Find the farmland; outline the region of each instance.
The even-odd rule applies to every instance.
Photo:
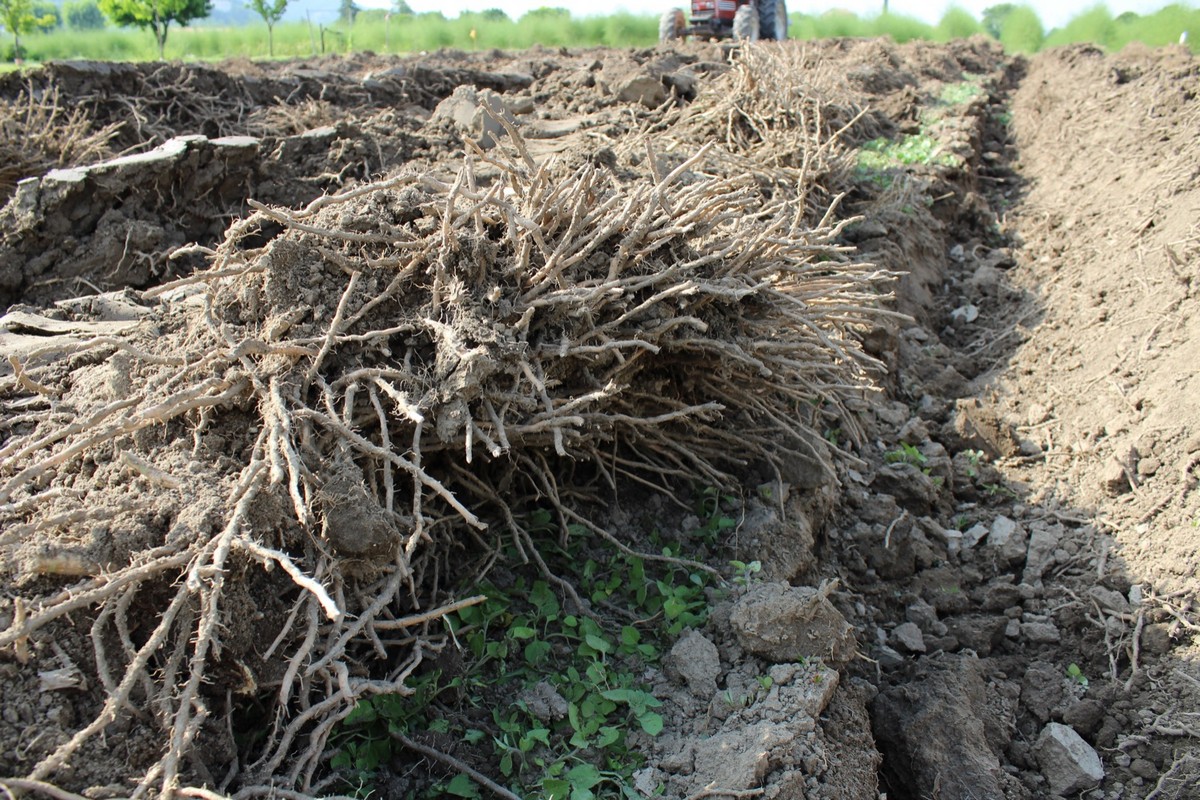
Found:
[[[730,797],[986,797],[1186,800],[1198,792],[1200,465],[1198,265],[1200,66],[1187,47],[1069,45],[1022,56],[980,36],[941,43],[854,37],[738,46],[695,41],[666,46],[329,54],[280,61],[53,63],[0,77],[0,304],[0,693],[0,787],[47,797]]]

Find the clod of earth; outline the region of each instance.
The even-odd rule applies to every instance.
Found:
[[[741,645],[751,652],[777,663],[801,661],[807,659],[820,659],[836,668],[845,665],[857,651],[853,630],[842,615],[827,599],[833,586],[816,589],[809,587],[795,587],[776,582],[753,587],[736,601],[730,613],[730,621]]]

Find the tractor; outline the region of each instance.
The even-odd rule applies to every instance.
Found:
[[[691,20],[690,25],[682,9],[676,8],[665,12],[660,21],[659,40],[665,42],[692,36],[717,39],[731,37],[739,41],[755,41],[760,39],[779,40],[786,39],[788,22],[785,0],[691,0]]]

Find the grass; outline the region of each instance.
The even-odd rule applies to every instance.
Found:
[[[377,10],[360,12],[353,26],[320,26],[302,22],[280,23],[275,30],[275,57],[286,58],[367,50],[380,53],[407,53],[449,48],[467,50],[524,49],[535,45],[581,47],[595,46],[642,47],[654,45],[657,39],[657,16],[620,13],[603,16],[573,17],[544,9],[515,20],[471,12],[450,20],[437,13],[388,16]],[[1009,52],[1032,53],[1043,48],[1087,41],[1115,51],[1136,40],[1155,47],[1177,42],[1182,31],[1191,31],[1189,48],[1200,53],[1200,10],[1174,3],[1146,16],[1128,13],[1115,17],[1102,5],[1088,9],[1061,28],[1046,32],[1034,9],[1020,5],[1004,20],[999,39]],[[950,7],[935,26],[897,13],[861,17],[846,11],[830,11],[818,15],[792,14],[789,27],[791,38],[888,37],[900,43],[916,39],[947,41],[980,33],[984,29],[972,15],[960,8]],[[22,39],[27,59],[35,63],[53,59],[156,60],[157,52],[151,33],[135,29],[109,29],[91,32],[60,29],[47,33],[33,33]],[[268,48],[265,23],[235,28],[200,26],[170,29],[166,47],[166,58],[199,61],[239,57],[263,58]],[[12,61],[11,42],[0,43],[0,70]]]

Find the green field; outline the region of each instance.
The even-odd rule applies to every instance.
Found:
[[[345,52],[407,53],[448,48],[467,50],[520,49],[539,44],[549,46],[651,46],[657,41],[657,17],[622,14],[575,18],[560,9],[546,8],[513,20],[493,12],[447,19],[438,14],[405,15],[371,11],[360,12],[353,24],[320,25],[293,22],[277,24],[274,34],[274,57],[293,57]],[[1113,15],[1103,6],[1094,7],[1059,29],[1046,31],[1033,9],[1019,6],[1002,20],[978,20],[966,11],[952,7],[935,26],[910,17],[890,14],[867,17],[836,11],[815,15],[791,14],[790,37],[798,39],[887,36],[899,42],[917,39],[944,41],[982,33],[999,39],[1010,52],[1035,52],[1041,48],[1088,41],[1114,51],[1136,40],[1155,47],[1179,41],[1181,31],[1192,31],[1190,46],[1195,53],[1200,39],[1200,10],[1174,3],[1154,13]],[[159,57],[152,33],[134,27],[81,30],[58,28],[50,32],[25,34],[20,39],[27,63],[54,59],[153,60]],[[253,24],[240,27],[215,27],[202,24],[170,29],[164,56],[173,60],[214,60],[238,57],[265,57],[267,53],[267,25]],[[7,34],[0,44],[0,59],[12,65],[12,39]]]

